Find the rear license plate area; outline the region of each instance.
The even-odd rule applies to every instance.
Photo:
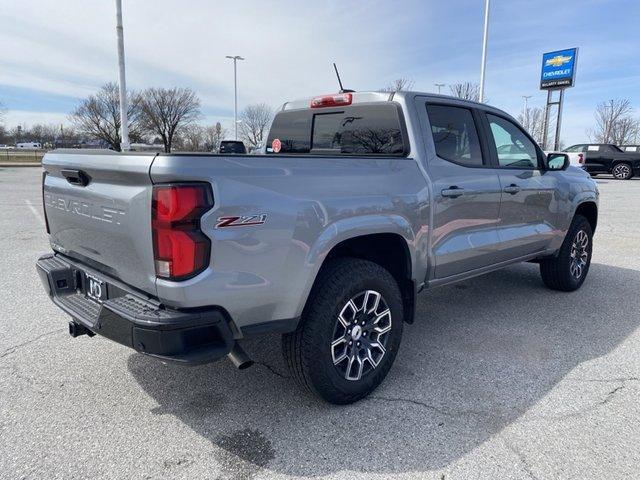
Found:
[[[104,280],[82,271],[82,291],[87,298],[95,302],[100,303],[108,299],[108,285]]]

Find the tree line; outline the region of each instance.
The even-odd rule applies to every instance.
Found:
[[[202,123],[201,101],[195,92],[188,88],[175,87],[171,88],[154,87],[128,93],[128,122],[130,141],[134,143],[156,144],[166,152],[174,150],[187,151],[218,151],[220,142],[229,136],[229,131],[218,122],[208,125]],[[36,124],[29,128],[18,126],[8,130],[2,125],[6,109],[0,101],[0,144],[13,144],[22,141],[38,142],[47,147],[77,146],[91,141],[101,147],[120,151],[122,146],[119,96],[117,82],[108,82],[95,93],[80,101],[69,116],[70,125]],[[630,100],[622,98],[598,103],[594,113],[594,127],[589,129],[585,133],[589,140],[596,143],[613,143],[617,145],[640,143],[640,118],[636,117]],[[249,150],[262,146],[275,111],[265,103],[247,105],[239,114],[239,136]],[[544,108],[532,106],[517,114],[517,119],[538,143],[542,144],[544,133]],[[472,82],[462,82],[449,85],[450,96],[478,102],[480,85]],[[414,82],[406,78],[398,78],[379,91],[392,92],[412,89]]]
[[[130,143],[157,145],[168,153],[172,151],[210,151],[217,152],[221,141],[228,138],[229,132],[219,121],[208,125],[202,123],[201,100],[191,88],[174,87],[170,88],[153,87],[140,91],[129,91],[127,101],[128,130]],[[95,93],[80,101],[69,115],[69,125],[37,124],[30,127],[16,126],[9,130],[2,126],[2,119],[5,111],[0,103],[0,143],[13,144],[23,141],[38,142],[47,147],[75,147],[88,145],[122,151],[120,104],[118,83],[108,82]],[[249,150],[261,146],[275,111],[266,103],[247,105],[239,114],[239,136]]]

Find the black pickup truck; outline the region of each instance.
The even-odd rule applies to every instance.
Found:
[[[627,180],[636,175],[640,175],[640,152],[624,151],[614,144],[578,144],[570,147],[564,150],[566,152],[583,152],[585,155],[585,170],[593,176],[600,174],[608,173],[613,175],[615,179],[622,180]]]

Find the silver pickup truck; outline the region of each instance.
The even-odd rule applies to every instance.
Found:
[[[282,333],[283,354],[297,384],[332,403],[352,403],[374,390],[386,376],[398,351],[404,324],[413,322],[416,296],[421,290],[463,280],[521,261],[539,262],[543,282],[552,289],[567,291],[579,289],[588,273],[598,213],[598,192],[594,181],[582,170],[571,166],[565,153],[546,155],[510,115],[486,105],[423,93],[345,92],[286,103],[275,117],[262,155],[146,154],[57,150],[44,156],[43,199],[52,252],[41,257],[36,264],[43,283],[54,303],[71,316],[71,336],[99,334],[158,359],[188,364],[209,363],[227,355],[241,369],[252,363],[239,344],[247,337],[269,333]]]

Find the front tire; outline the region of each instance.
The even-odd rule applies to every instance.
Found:
[[[613,177],[618,180],[626,180],[630,179],[633,175],[633,171],[631,165],[624,163],[619,163],[613,166],[612,173]]]
[[[577,290],[583,283],[588,273],[592,252],[592,242],[593,234],[590,224],[586,218],[581,215],[576,215],[573,220],[558,254],[556,258],[544,259],[540,261],[540,271],[543,281],[548,288],[567,292]]]
[[[297,331],[283,335],[283,354],[295,381],[305,390],[311,391],[330,403],[339,404],[352,403],[368,395],[383,381],[392,365],[399,347],[403,328],[403,310],[400,290],[393,276],[377,263],[353,258],[338,258],[323,267],[309,297]]]

